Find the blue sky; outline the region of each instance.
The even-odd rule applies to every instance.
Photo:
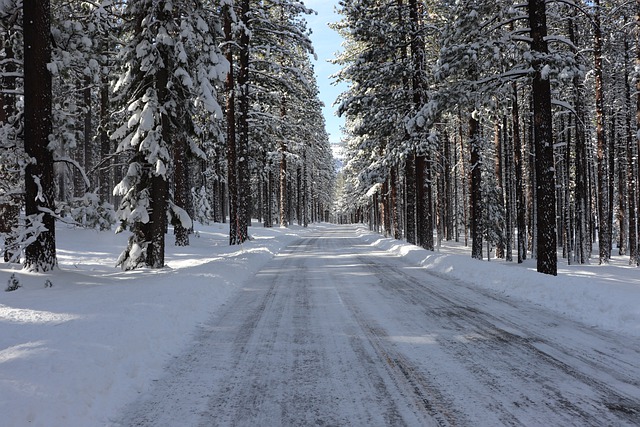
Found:
[[[318,60],[314,63],[319,88],[321,101],[325,104],[323,111],[331,144],[340,143],[342,136],[341,128],[344,124],[344,120],[336,116],[333,104],[339,94],[345,90],[345,85],[337,86],[331,84],[333,80],[328,77],[336,72],[341,68],[326,61],[334,57],[335,52],[342,50],[342,38],[327,26],[328,22],[336,22],[340,20],[340,16],[334,12],[338,0],[303,0],[306,6],[316,11],[318,15],[308,15],[306,19],[312,32],[311,37]]]

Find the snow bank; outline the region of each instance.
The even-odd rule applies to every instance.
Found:
[[[189,342],[197,324],[203,322],[232,296],[250,276],[262,267],[280,250],[300,234],[301,229],[252,229],[255,239],[239,247],[228,247],[227,227],[204,227],[187,247],[173,247],[170,235],[167,239],[167,268],[157,271],[147,269],[125,272],[114,267],[117,256],[126,245],[127,232],[120,235],[95,231],[58,229],[58,258],[61,269],[45,275],[25,273],[16,266],[0,263],[0,403],[1,424],[8,426],[71,426],[108,425],[110,416],[126,403],[132,400],[160,375],[165,364]],[[10,274],[15,274],[22,286],[18,291],[4,293]],[[53,287],[44,288],[45,279],[52,281]]]
[[[566,260],[558,259],[558,276],[550,276],[536,272],[535,260],[527,260],[521,264],[494,259],[488,262],[470,258],[471,249],[452,242],[443,242],[442,248],[437,252],[428,251],[410,244],[371,233],[362,226],[358,231],[359,236],[373,247],[392,252],[404,257],[408,262],[423,266],[427,270],[452,277],[485,288],[494,290],[519,300],[528,301],[561,313],[570,318],[592,326],[636,337],[640,336],[640,269],[628,265],[628,257],[613,257],[610,265],[566,265]]]

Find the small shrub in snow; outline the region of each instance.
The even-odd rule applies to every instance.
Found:
[[[20,288],[21,286],[18,279],[15,275],[16,274],[12,274],[9,279],[8,282],[7,289],[6,287],[5,291],[8,292],[14,291]]]
[[[76,225],[87,228],[97,228],[101,230],[109,230],[116,222],[116,215],[113,205],[106,202],[102,202],[96,194],[92,193],[87,193],[82,197],[73,199],[68,203],[59,204],[64,216],[71,218]]]

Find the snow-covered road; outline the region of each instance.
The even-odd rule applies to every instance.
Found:
[[[388,252],[376,251],[356,237],[353,229],[333,227],[293,243],[246,283],[242,290],[201,327],[192,346],[173,361],[151,389],[127,407],[116,425],[157,426],[206,426],[219,425],[258,426],[350,425],[471,426],[523,425],[565,426],[640,425],[640,341],[603,332],[560,317],[537,306],[517,303],[498,294],[416,268]]]

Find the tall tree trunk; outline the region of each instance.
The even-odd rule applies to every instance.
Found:
[[[573,217],[572,213],[574,209],[571,194],[571,163],[573,147],[573,139],[571,129],[577,130],[576,126],[571,127],[572,121],[571,115],[567,121],[568,128],[566,137],[567,141],[564,162],[564,173],[563,177],[564,181],[564,198],[565,210],[563,218],[563,225],[565,238],[567,261],[569,265],[573,264],[574,249],[575,245],[573,225],[572,221]],[[573,122],[577,122],[575,117]]]
[[[241,19],[244,27],[241,31],[239,43],[239,69],[237,80],[239,94],[238,99],[238,126],[237,169],[238,213],[238,243],[242,243],[248,239],[248,227],[251,221],[250,202],[251,196],[249,162],[249,90],[249,50],[250,46],[249,27],[249,0],[241,0]]]
[[[89,179],[92,179],[88,175],[89,171],[91,171],[93,162],[93,117],[91,81],[91,77],[86,75],[84,79],[83,96],[84,118],[83,146],[84,144],[84,161],[83,168]],[[81,190],[83,195],[86,191],[93,191],[93,188],[86,188],[86,183],[83,182],[84,185]]]
[[[381,198],[382,210],[381,208],[382,216],[382,220],[384,235],[386,237],[390,236],[391,226],[391,221],[389,197],[389,191],[388,178],[382,184],[381,190],[382,194]]]
[[[415,154],[411,153],[405,158],[405,178],[406,210],[405,231],[407,243],[416,244],[416,169]]]
[[[234,36],[232,30],[231,6],[226,5],[224,9],[224,27],[226,50],[225,54],[229,65],[229,71],[227,75],[225,87],[227,94],[226,111],[227,133],[227,149],[226,153],[227,161],[227,183],[229,214],[229,224],[230,228],[229,237],[229,241],[230,245],[240,244],[238,223],[239,219],[238,213],[237,168],[236,137],[235,85],[234,68],[234,61],[232,47]]]
[[[303,175],[303,219],[304,217],[303,223],[304,227],[308,227],[309,223],[309,214],[308,210],[309,202],[309,188],[308,184],[309,180],[308,173],[307,167],[308,168],[307,162],[308,164],[307,153],[305,149],[303,156],[303,168],[304,166]]]
[[[281,227],[288,227],[287,208],[287,202],[288,198],[287,187],[287,145],[285,139],[282,138],[279,145],[280,155],[279,186],[280,184],[279,211],[279,222]]]
[[[99,131],[101,160],[99,174],[100,196],[101,202],[108,202],[112,200],[111,188],[113,188],[111,169],[111,161],[109,157],[112,151],[111,146],[111,140],[108,135],[109,121],[109,81],[107,73],[103,73],[101,78],[100,97],[100,120]],[[104,68],[108,64],[102,64]]]
[[[629,238],[629,265],[638,265],[638,246],[637,201],[637,177],[636,173],[637,167],[637,147],[634,143],[633,139],[632,120],[632,103],[629,73],[629,69],[631,65],[630,54],[630,48],[628,38],[625,37],[624,41],[625,59],[625,71],[624,75],[625,93],[625,122],[626,134],[627,178],[627,187]]]
[[[618,222],[619,226],[618,249],[618,254],[621,256],[627,256],[628,229],[628,205],[627,190],[628,186],[627,179],[627,149],[626,151],[627,142],[625,138],[620,137],[616,144],[616,156],[618,160]],[[627,116],[625,111],[625,116]]]
[[[635,174],[636,190],[635,200],[636,204],[636,219],[637,233],[640,233],[640,221],[637,215],[640,208],[640,203],[637,197],[640,197],[640,191],[639,187],[640,183],[640,162],[637,157],[640,156],[640,132],[636,132],[636,142],[635,147],[636,157],[636,176]],[[640,68],[640,0],[636,0],[636,55],[635,62],[636,68]],[[636,129],[640,129],[640,76],[636,75]],[[640,236],[636,233],[636,266],[640,266],[640,240]]]
[[[187,207],[190,190],[188,183],[188,169],[187,164],[188,160],[186,156],[188,148],[187,146],[186,135],[177,135],[174,148],[174,203],[179,207],[186,211]],[[182,221],[174,221],[175,246],[189,246],[189,229],[183,226]]]
[[[26,227],[37,235],[35,241],[28,245],[25,251],[25,268],[32,271],[49,271],[56,267],[57,262],[56,253],[54,207],[54,180],[53,155],[49,148],[49,136],[52,132],[52,78],[47,66],[51,61],[50,0],[26,0],[23,5],[24,53],[24,141],[26,154],[34,160],[27,165],[25,173],[25,201]]]
[[[458,113],[458,136],[460,143],[459,152],[460,150],[460,175],[462,191],[462,199],[463,203],[462,210],[463,216],[464,244],[466,248],[469,243],[469,233],[470,225],[468,216],[470,197],[468,193],[470,189],[470,180],[468,177],[468,168],[466,167],[467,161],[466,150],[464,144],[465,140],[461,110],[459,108]]]
[[[609,202],[608,171],[606,155],[606,147],[604,121],[604,96],[603,81],[602,58],[602,34],[600,22],[600,0],[595,0],[594,29],[594,59],[595,93],[596,130],[597,146],[597,167],[598,171],[597,175],[598,185],[598,225],[599,259],[600,264],[608,264],[610,257],[611,233],[609,225],[609,213],[610,209]]]
[[[475,117],[473,112],[469,118],[469,141],[471,168],[471,189],[470,193],[471,201],[471,216],[470,220],[471,224],[472,254],[472,258],[483,259],[483,238],[482,229],[483,207],[482,192],[481,188],[482,180],[482,170],[481,145],[480,126],[479,122]]]
[[[513,182],[513,147],[512,142],[509,137],[508,126],[508,119],[505,113],[502,120],[504,156],[505,161],[504,168],[504,180],[505,208],[505,231],[504,235],[505,249],[505,260],[509,262],[513,261],[512,247],[513,235],[513,191],[514,187]]]
[[[424,248],[428,250],[434,250],[433,231],[433,215],[431,167],[431,153],[434,151],[426,147],[417,147],[415,159],[416,211],[416,218],[417,242]],[[417,0],[409,0],[409,16],[411,29],[410,42],[412,66],[412,87],[414,110],[419,111],[425,103],[426,93],[425,64],[425,45],[423,33],[423,22],[421,17],[422,7]]]
[[[516,203],[517,250],[517,262],[521,263],[526,259],[527,249],[526,202],[526,192],[524,178],[524,165],[522,159],[522,144],[520,128],[519,105],[518,100],[517,85],[514,81],[512,85],[513,93],[512,117],[514,156]]]
[[[583,126],[584,120],[584,109],[581,91],[582,83],[579,77],[575,76],[573,80],[574,106],[576,112],[574,137],[575,139],[575,175],[575,239],[576,243],[575,247],[576,257],[579,263],[583,264],[587,263],[590,255],[590,251],[588,243],[590,240],[590,227],[589,178],[588,180],[589,171],[587,157],[587,150]],[[576,11],[572,8],[572,19],[568,21],[568,29],[569,37],[573,44],[576,44],[575,23]]]
[[[298,165],[296,172],[296,217],[298,225],[301,226],[303,225],[302,210],[302,201],[303,197],[302,192],[303,191],[302,186],[302,165]]]
[[[273,187],[273,173],[269,164],[268,169],[267,176],[265,180],[264,189],[264,216],[263,227],[269,228],[273,226],[273,213],[272,209]]]
[[[537,189],[536,193],[537,205],[537,271],[546,274],[557,275],[557,247],[555,185],[554,159],[552,131],[551,98],[550,83],[547,76],[542,72],[546,64],[538,57],[548,54],[548,48],[546,39],[547,33],[545,0],[529,0],[528,4],[532,43],[532,49],[534,57],[533,66],[535,73],[532,84],[534,124],[534,138]]]
[[[424,154],[415,155],[416,206],[417,220],[417,232],[418,244],[425,249],[433,251],[434,247],[433,231],[434,227],[432,200],[432,190],[431,163]]]
[[[390,172],[390,195],[391,213],[393,225],[392,235],[394,239],[400,239],[400,235],[398,210],[397,189],[397,171],[395,166],[392,166]]]
[[[452,158],[455,148],[452,151],[451,139],[446,132],[442,140],[444,141],[443,154],[444,159],[443,166],[443,171],[445,183],[444,186],[444,194],[441,200],[445,205],[446,224],[445,229],[445,238],[448,242],[454,239],[455,229],[455,202],[456,198],[453,189],[455,185],[454,181],[453,166],[455,162]]]
[[[499,119],[496,119],[494,126],[494,139],[495,159],[494,170],[497,184],[498,204],[497,208],[502,212],[504,209],[504,197],[503,174],[503,159],[502,132]],[[496,241],[496,250],[495,254],[496,258],[503,259],[504,257],[504,242],[501,236],[502,234],[502,230],[500,230],[497,243]],[[502,223],[497,225],[502,229]]]
[[[151,171],[150,202],[150,211],[148,227],[149,244],[147,250],[147,266],[153,268],[164,268],[165,236],[167,228],[167,211],[169,192],[169,187],[166,175]],[[164,66],[158,70],[155,79],[155,88],[157,93],[159,105],[163,107],[161,116],[162,140],[166,146],[172,138],[172,126],[171,119],[167,111],[170,97],[169,92],[170,71],[171,65],[169,52],[167,46],[161,46],[159,50],[161,59]],[[161,10],[158,19],[165,23],[170,19],[167,11]]]

